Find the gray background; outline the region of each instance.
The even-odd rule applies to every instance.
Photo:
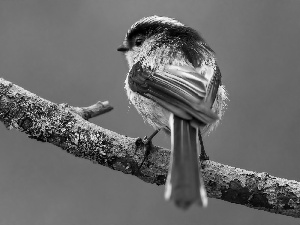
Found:
[[[75,106],[87,106],[99,100],[108,100],[116,108],[110,113],[91,120],[95,124],[132,137],[142,136],[152,133],[152,128],[145,124],[134,108],[128,108],[128,102],[123,88],[127,67],[124,57],[116,49],[122,41],[127,30],[134,22],[142,17],[155,14],[174,17],[200,31],[216,53],[223,77],[223,81],[229,92],[231,101],[222,123],[215,132],[205,139],[206,148],[212,160],[240,168],[262,172],[281,177],[300,181],[300,137],[299,77],[300,73],[300,1],[251,1],[147,0],[107,0],[103,1],[89,0],[0,0],[0,73],[2,77],[49,100],[59,103],[65,102]],[[171,204],[163,200],[164,187],[147,184],[135,178],[72,156],[52,145],[31,140],[24,134],[13,130],[8,132],[2,124],[0,130],[0,225],[48,225],[83,225],[102,224],[107,225],[176,224],[300,224],[297,219],[256,210],[214,199],[209,199],[209,207],[205,210],[195,207],[185,212],[180,211]],[[153,143],[169,148],[169,139],[160,133]]]

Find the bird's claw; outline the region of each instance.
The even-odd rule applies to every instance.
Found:
[[[202,161],[209,160],[209,156],[207,155],[205,151],[201,151],[200,157],[200,161]]]
[[[138,172],[139,172],[144,163],[148,158],[151,152],[153,144],[152,145],[152,141],[153,137],[162,129],[156,129],[149,137],[149,139],[146,135],[142,140],[142,138],[138,138],[136,141],[136,146],[140,146],[143,145],[144,151],[144,156],[143,160],[138,168]]]
[[[142,140],[144,145],[146,145],[150,142],[152,141],[150,140],[149,140],[147,136],[145,136]]]

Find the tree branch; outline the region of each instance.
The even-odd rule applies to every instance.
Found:
[[[169,156],[169,150],[157,146],[153,146],[153,150],[148,159],[139,172],[138,168],[144,156],[144,147],[139,138],[132,138],[121,135],[98,126],[85,120],[111,110],[113,108],[106,102],[99,102],[89,107],[82,108],[69,106],[66,104],[55,104],[36,95],[27,91],[20,87],[0,78],[0,119],[9,130],[13,128],[26,133],[29,137],[39,141],[51,143],[72,154],[77,157],[88,159],[95,163],[136,176],[146,182],[161,185],[165,183],[168,168]],[[236,168],[208,160],[201,163],[203,174],[209,197],[223,200],[270,212],[300,218],[300,183],[292,180],[288,180],[272,176],[266,173],[258,173]]]

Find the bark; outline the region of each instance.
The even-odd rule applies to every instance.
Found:
[[[143,141],[139,138],[131,138],[100,127],[85,120],[109,111],[113,108],[106,102],[99,102],[91,106],[82,108],[78,107],[73,107],[66,104],[56,104],[42,98],[12,83],[0,78],[0,119],[8,129],[14,128],[25,133],[31,138],[39,141],[52,143],[69,153],[75,156],[87,159],[93,162],[127,174],[131,174],[141,179],[146,182],[159,185],[164,185],[168,169],[169,155],[169,150],[157,146],[153,146],[152,151],[147,160],[139,171],[139,166],[143,160],[144,154],[144,146]],[[296,181],[279,178],[272,176],[267,173],[259,173],[236,168],[208,160],[201,162],[202,170],[209,198],[210,197],[220,199],[233,203],[240,204],[249,207],[298,218],[300,217],[300,183]]]

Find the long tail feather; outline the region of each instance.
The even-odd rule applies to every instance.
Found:
[[[199,149],[200,149],[198,137],[198,129],[191,126],[188,120],[183,120],[171,113],[169,124],[170,122],[171,134],[171,154],[169,171],[166,183],[165,194],[165,199],[174,201],[177,206],[181,208],[186,209],[195,202],[202,206],[207,207],[207,199],[206,192],[201,172],[199,169],[198,161]]]

